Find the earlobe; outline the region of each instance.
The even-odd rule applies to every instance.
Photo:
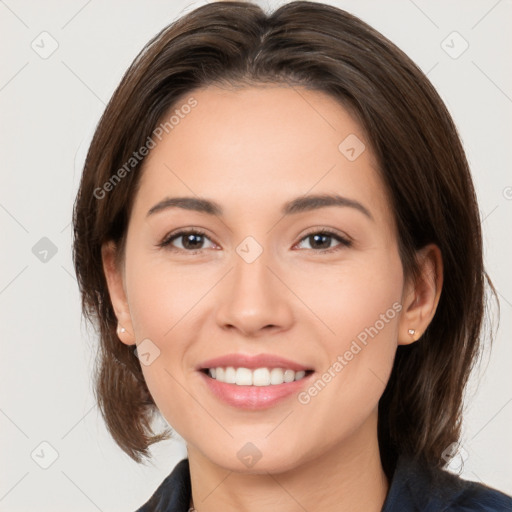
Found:
[[[398,338],[398,344],[403,345],[410,344],[419,340],[432,320],[438,305],[442,289],[443,279],[443,267],[441,251],[437,245],[429,244],[417,252],[418,274],[416,279],[411,278],[408,282],[404,291],[403,312],[400,320]]]
[[[111,301],[118,323],[116,332],[121,342],[127,345],[135,345],[135,338],[123,281],[123,274],[117,259],[117,248],[113,241],[109,241],[102,245],[102,256],[103,268],[108,288]]]

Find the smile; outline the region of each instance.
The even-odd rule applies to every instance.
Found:
[[[279,368],[269,368],[263,367],[252,370],[248,368],[242,367],[237,368],[231,367],[217,367],[204,370],[211,378],[217,381],[229,384],[234,384],[238,386],[270,386],[297,381],[305,377],[307,374],[312,373],[312,370],[305,370],[295,371],[291,369]]]
[[[200,370],[198,373],[205,387],[205,393],[213,397],[221,403],[239,409],[256,411],[273,407],[295,396],[310,384],[315,372],[311,370],[300,370],[296,372],[292,370],[277,368],[258,368],[252,371],[246,368],[221,367]],[[231,383],[225,382],[226,372],[231,381],[234,374],[235,382]],[[210,376],[214,370],[215,377]]]

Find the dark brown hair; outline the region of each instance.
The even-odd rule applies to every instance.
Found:
[[[444,267],[444,284],[437,312],[420,341],[398,348],[391,377],[379,404],[379,441],[384,468],[389,475],[400,453],[420,458],[437,467],[444,466],[443,451],[459,438],[464,388],[480,347],[480,333],[485,304],[480,219],[467,161],[453,121],[439,96],[422,71],[394,44],[357,18],[335,7],[302,1],[286,4],[268,15],[257,6],[246,2],[214,2],[196,9],[165,28],[147,44],[128,69],[102,116],[89,149],[74,209],[74,261],[82,298],[83,314],[98,325],[100,340],[94,390],[108,429],[121,448],[136,461],[149,456],[148,445],[168,437],[169,431],[155,435],[151,426],[156,407],[147,388],[133,347],[122,344],[116,336],[117,320],[112,307],[102,267],[101,245],[110,239],[117,244],[122,259],[130,211],[142,170],[143,159],[106,193],[97,191],[143,146],[166,112],[195,89],[212,84],[236,85],[272,83],[304,87],[329,94],[356,115],[370,141],[395,214],[400,254],[405,276],[416,276],[415,251],[432,242],[441,249]]]

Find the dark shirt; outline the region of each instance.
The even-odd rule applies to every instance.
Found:
[[[381,512],[512,512],[512,497],[482,484],[465,480],[444,470],[428,468],[401,457],[394,472],[389,491]],[[188,512],[191,495],[191,486],[188,459],[183,459],[176,466],[170,474],[157,489],[147,503],[141,507],[135,512]]]

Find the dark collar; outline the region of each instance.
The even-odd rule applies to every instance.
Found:
[[[512,498],[498,491],[481,484],[464,480],[457,476],[442,470],[428,467],[402,456],[398,461],[391,483],[389,491],[381,512],[453,512],[457,511],[472,512],[512,512]],[[147,503],[135,512],[188,512],[191,495],[191,485],[188,459],[183,459],[175,467],[170,474],[161,484]]]
[[[512,512],[512,498],[496,490],[479,483],[465,480],[452,473],[420,463],[404,456],[400,456],[392,480],[389,491],[381,512],[453,512],[457,511],[472,512]]]

